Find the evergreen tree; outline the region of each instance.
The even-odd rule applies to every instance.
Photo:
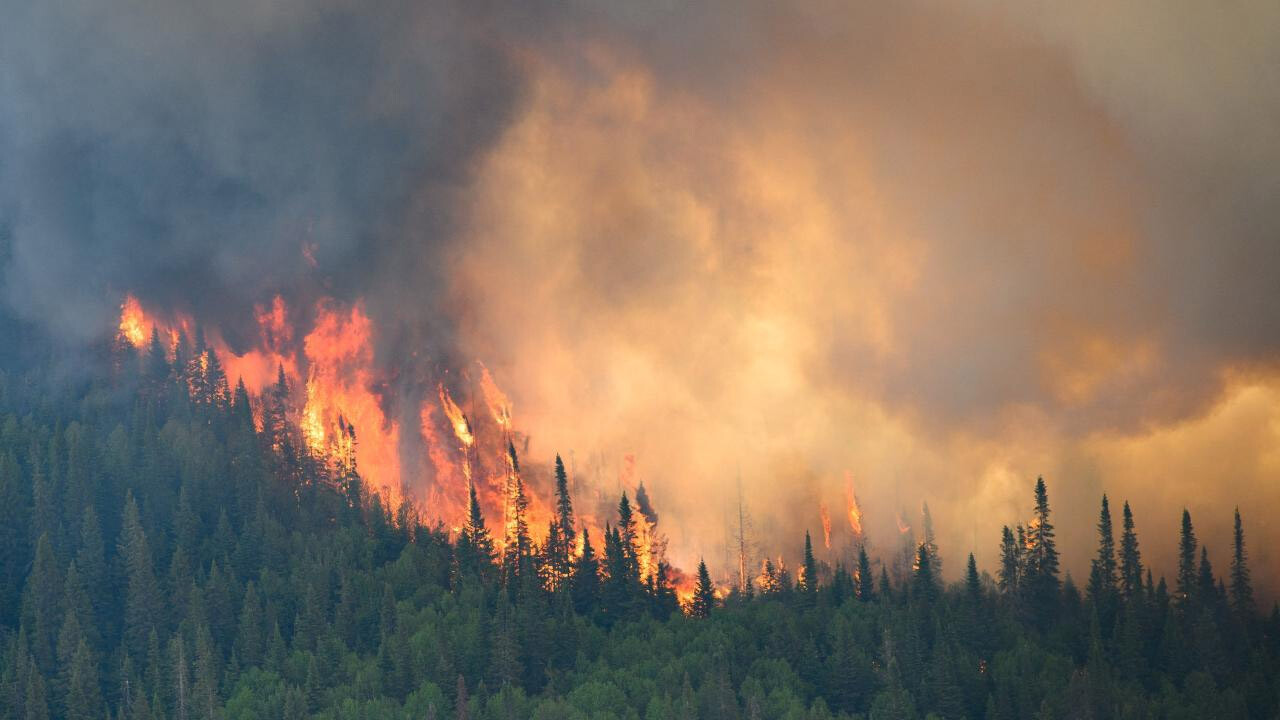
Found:
[[[532,548],[527,521],[528,501],[514,444],[508,439],[507,457],[508,471],[506,486],[506,510],[503,561],[502,565],[504,582],[513,586],[521,575],[529,569]]]
[[[801,590],[809,594],[813,594],[817,591],[818,585],[817,564],[814,555],[810,533],[806,529],[805,538],[802,573],[799,585]]]
[[[138,508],[131,491],[126,494],[118,551],[125,567],[127,582],[124,622],[124,631],[126,646],[133,657],[142,657],[145,652],[147,637],[159,620],[162,607],[159,586],[155,575],[151,553],[141,522]]]
[[[97,720],[102,717],[103,701],[98,677],[97,662],[83,637],[81,637],[73,656],[68,675],[68,680],[65,717],[69,720]]]
[[[934,572],[933,561],[928,545],[922,542],[918,547],[914,567],[914,572],[912,586],[912,596],[929,605],[936,601],[939,589],[937,577]]]
[[[557,454],[555,460],[555,490],[556,512],[549,529],[547,548],[549,559],[557,585],[564,585],[572,572],[575,539],[577,535],[571,498],[568,486],[567,474],[561,457]]]
[[[468,482],[468,517],[459,535],[456,551],[464,567],[471,572],[479,572],[492,564],[494,553],[493,541],[486,524],[476,491],[474,482]]]
[[[1195,593],[1198,578],[1196,563],[1196,555],[1197,543],[1189,510],[1183,509],[1178,555],[1179,559],[1176,588],[1178,601],[1187,602]]]
[[[859,545],[857,588],[857,595],[859,600],[865,602],[872,601],[875,597],[874,581],[868,555],[865,547],[865,543]]]
[[[928,546],[928,551],[934,575],[940,578],[942,570],[942,563],[936,539],[932,517],[927,502],[922,502],[921,510],[923,535],[922,543]]]
[[[1202,545],[1200,548],[1201,552],[1199,566],[1196,595],[1204,604],[1212,604],[1217,598],[1217,586],[1211,563],[1207,553],[1207,547]]]
[[[697,618],[708,618],[716,604],[715,589],[704,560],[700,560],[697,571],[697,578],[693,597],[690,603],[689,610],[690,616]]]
[[[1230,590],[1232,605],[1241,618],[1252,619],[1254,611],[1254,599],[1247,559],[1243,528],[1238,506],[1234,512],[1233,554],[1230,572],[1231,577]]]
[[[969,553],[967,562],[965,580],[965,587],[966,593],[970,601],[975,604],[981,601],[982,597],[982,587],[980,578],[973,553]]]
[[[582,531],[582,553],[575,562],[572,580],[572,595],[574,607],[579,614],[588,615],[594,612],[598,601],[600,580],[598,562],[591,544],[588,530],[584,527]]]
[[[1143,571],[1138,540],[1136,533],[1134,519],[1127,500],[1123,507],[1123,525],[1120,556],[1120,575],[1121,591],[1126,601],[1131,601],[1138,596],[1142,589],[1142,583]]]
[[[630,581],[639,582],[640,578],[639,550],[638,545],[638,530],[633,511],[626,492],[624,491],[619,502],[618,511],[619,518],[616,530],[619,535],[623,576]]]
[[[1116,557],[1112,521],[1107,496],[1103,494],[1098,525],[1099,543],[1097,553],[1091,564],[1091,569],[1087,589],[1088,595],[1099,615],[1100,621],[1110,627],[1114,620],[1115,606],[1115,599],[1117,591]]]
[[[1042,478],[1038,478],[1035,488],[1035,516],[1026,534],[1027,549],[1025,582],[1030,593],[1031,609],[1043,628],[1051,620],[1057,608],[1057,599],[1060,586],[1058,553],[1056,545],[1054,528],[1049,519],[1050,515],[1046,486]]]
[[[1016,597],[1020,589],[1022,569],[1022,548],[1015,538],[1013,532],[1006,524],[1002,529],[1001,552],[1001,563],[998,575],[998,583],[1000,591],[1010,597]]]
[[[55,636],[61,617],[61,595],[63,579],[47,533],[41,535],[36,544],[36,552],[26,584],[23,602],[23,624],[29,631],[31,653],[42,673],[51,673],[54,667],[55,649]]]

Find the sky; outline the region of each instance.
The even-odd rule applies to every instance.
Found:
[[[324,295],[364,303],[379,329],[377,360],[391,370],[424,362],[484,362],[507,393],[537,460],[562,452],[598,486],[621,485],[628,454],[662,514],[674,561],[725,564],[726,524],[741,492],[760,551],[797,559],[805,530],[819,534],[821,506],[841,525],[850,487],[862,505],[870,542],[887,553],[928,502],[948,575],[970,551],[993,570],[1000,526],[1027,520],[1036,476],[1047,479],[1067,568],[1084,580],[1101,493],[1133,505],[1145,557],[1169,574],[1180,511],[1188,507],[1218,569],[1226,569],[1233,508],[1240,506],[1258,580],[1280,589],[1280,403],[1280,4],[1269,2],[1026,3],[1002,0],[647,3],[286,0],[208,4],[137,0],[1,3],[8,19],[0,33],[0,295],[10,312],[73,347],[110,334],[123,292],[220,326],[231,342],[252,336],[252,308],[279,294],[301,307]]]

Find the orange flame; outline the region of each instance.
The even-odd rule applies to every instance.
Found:
[[[442,382],[438,387],[441,407],[452,425],[455,435],[465,448],[469,448],[474,444],[475,440],[470,424],[460,407],[454,401]]]
[[[863,534],[863,527],[862,522],[863,514],[858,502],[855,491],[851,472],[846,471],[845,475],[846,483],[846,498],[848,511],[848,517],[851,529],[857,538],[861,538]]]
[[[823,531],[824,543],[825,548],[829,550],[831,546],[831,522],[826,502],[820,503],[820,513]]]
[[[482,363],[477,362],[481,369],[480,384],[487,405],[496,423],[509,432],[511,428],[512,417],[510,401],[497,385],[489,371]]]
[[[144,313],[139,302],[133,295],[129,294],[125,298],[121,305],[121,318],[119,324],[119,331],[121,336],[136,348],[140,349],[145,346],[149,338],[151,325]]]

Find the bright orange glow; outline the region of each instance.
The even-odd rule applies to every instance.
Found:
[[[468,448],[474,445],[475,439],[469,423],[461,408],[455,403],[444,385],[440,384],[438,389],[441,407],[452,426],[455,436],[464,447]]]
[[[399,450],[399,425],[384,414],[381,397],[374,392],[375,382],[371,322],[358,303],[345,312],[327,301],[317,305],[315,324],[303,341],[308,370],[302,425],[305,439],[312,452],[333,459],[339,455],[340,446],[334,444],[341,434],[335,432],[346,422],[355,428],[355,457],[360,474],[369,486],[385,493],[389,502],[398,503],[402,496]]]
[[[831,546],[831,522],[826,502],[820,503],[820,513],[823,531],[824,547],[829,550]]]
[[[500,390],[489,371],[483,364],[477,363],[481,369],[480,384],[486,403],[495,422],[507,431],[511,430],[511,403],[507,396]]]
[[[144,347],[149,339],[151,323],[147,319],[137,299],[132,295],[126,295],[121,307],[121,318],[119,324],[119,331],[122,337],[136,348],[140,349]]]
[[[852,474],[846,471],[845,475],[846,485],[846,490],[847,512],[850,526],[856,538],[860,539],[863,535],[863,528],[862,521],[863,515],[854,488]]]

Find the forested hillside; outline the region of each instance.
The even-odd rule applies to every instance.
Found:
[[[1254,599],[1239,514],[1231,567],[1213,569],[1184,515],[1180,565],[1170,582],[1143,564],[1139,536],[1128,502],[1115,523],[1103,497],[1093,571],[1082,588],[1060,572],[1047,486],[1034,485],[1035,517],[1025,527],[990,529],[989,542],[1001,543],[1002,565],[986,574],[969,558],[961,583],[943,584],[934,543],[920,543],[909,578],[894,584],[873,549],[846,568],[817,563],[806,536],[784,551],[805,561],[793,571],[773,566],[745,591],[718,592],[702,566],[692,596],[682,608],[665,566],[641,583],[629,498],[620,498],[618,515],[603,538],[580,532],[562,466],[551,528],[531,532],[516,501],[511,519],[483,518],[478,503],[459,533],[422,524],[409,506],[391,507],[362,486],[355,464],[321,465],[309,459],[284,413],[285,381],[259,399],[230,387],[214,356],[196,343],[171,355],[157,343],[139,355],[124,344],[102,352],[110,371],[70,383],[43,370],[4,375],[0,399],[0,716],[19,719],[404,718],[646,718],[926,718],[1277,718],[1280,668],[1280,612]]]

